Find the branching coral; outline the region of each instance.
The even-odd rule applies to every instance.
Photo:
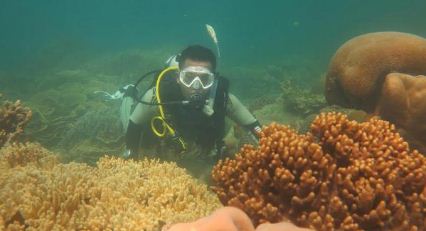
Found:
[[[105,157],[98,162],[96,167],[76,163],[60,164],[55,157],[39,145],[31,144],[15,144],[2,149],[0,159],[0,229],[22,230],[26,228],[38,230],[158,230],[165,224],[192,220],[208,214],[221,205],[216,197],[207,190],[207,186],[200,184],[188,175],[184,169],[178,168],[174,163],[160,163],[156,160],[128,161],[117,158]]]
[[[30,109],[26,107],[22,106],[21,102],[18,100],[14,103],[7,101],[3,101],[2,105],[0,108],[0,147],[1,147],[15,140],[23,131],[23,129],[29,121],[32,114]]]
[[[3,164],[7,164],[7,168],[14,168],[18,166],[23,167],[30,163],[34,165],[41,166],[46,162],[53,163],[59,163],[55,155],[44,148],[40,144],[34,143],[17,143],[0,149],[0,162]]]
[[[408,145],[388,122],[376,119],[361,123],[348,120],[345,115],[338,113],[321,114],[314,120],[308,133],[301,135],[285,126],[274,124],[262,129],[259,147],[245,146],[235,158],[219,162],[214,168],[212,175],[216,185],[215,189],[222,203],[242,208],[256,223],[277,222],[287,218],[299,225],[320,230],[420,230],[426,229],[426,158],[416,150],[410,150]]]

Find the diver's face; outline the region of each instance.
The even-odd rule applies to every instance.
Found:
[[[185,99],[189,99],[192,95],[198,94],[204,96],[206,96],[209,91],[210,88],[206,89],[200,87],[197,89],[185,86],[184,84],[180,82],[179,78],[177,78],[177,81],[179,85],[183,95]],[[182,69],[183,70],[188,67],[193,66],[204,67],[212,71],[212,66],[210,62],[193,60],[191,59],[186,59],[183,64]],[[201,79],[204,76],[200,76]]]

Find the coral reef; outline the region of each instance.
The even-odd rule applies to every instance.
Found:
[[[19,230],[158,230],[164,225],[179,222],[186,222],[209,214],[221,205],[216,196],[207,190],[207,186],[200,184],[186,173],[184,169],[179,168],[173,163],[161,163],[157,160],[129,161],[111,157],[104,157],[99,160],[96,167],[76,163],[60,164],[55,156],[37,144],[25,143],[27,144],[13,144],[0,149],[0,229]]]
[[[323,65],[321,59],[305,54],[292,55],[288,54],[284,55],[281,55],[272,62],[264,63],[266,61],[260,58],[259,62],[240,65],[234,63],[230,65],[224,64],[221,68],[222,72],[231,81],[231,88],[233,93],[249,103],[253,101],[254,107],[263,106],[256,103],[257,99],[276,95],[277,99],[282,92],[280,88],[280,84],[283,80],[290,79],[297,83],[310,88],[320,80],[317,76],[319,76],[323,70]],[[234,83],[238,83],[238,87],[234,86]],[[321,85],[322,89],[325,85]],[[323,92],[321,89],[321,96]]]
[[[294,84],[294,81],[286,80],[281,83],[282,95],[282,100],[284,105],[288,110],[293,112],[302,116],[306,116],[314,113],[318,113],[320,109],[326,106],[326,101],[323,95],[311,93],[310,91],[301,88]]]
[[[62,138],[56,146],[56,150],[61,153],[65,153],[63,160],[66,161],[71,160],[79,162],[83,162],[91,164],[95,164],[98,159],[106,153],[120,153],[123,147],[124,143],[123,139],[124,133],[122,126],[118,118],[118,107],[112,107],[108,108],[104,108],[94,109],[85,113],[81,116],[77,118],[70,128],[63,132]]]
[[[119,102],[108,102],[92,92],[100,90],[114,92],[121,87],[137,80],[144,73],[157,68],[167,59],[171,51],[182,49],[175,47],[165,46],[161,48],[133,49],[105,54],[94,53],[83,44],[70,38],[64,41],[52,41],[51,45],[33,57],[29,57],[31,66],[21,66],[19,70],[12,70],[1,74],[0,81],[0,91],[11,97],[21,99],[33,112],[32,122],[27,125],[26,136],[52,150],[59,151],[70,160],[75,160],[95,163],[100,153],[117,153],[118,146],[112,147],[112,142],[120,140],[123,134],[121,128],[107,126],[97,126],[101,123],[107,124],[113,121],[119,121],[119,115],[114,111],[106,111],[112,108],[119,108]],[[70,136],[70,134],[81,130],[82,121],[94,121],[90,117],[97,113],[106,112],[99,119],[96,128],[90,125],[85,130],[94,134],[87,142],[80,139],[72,140],[77,136]],[[148,80],[140,84],[146,86],[152,82]],[[102,148],[100,144],[105,142],[110,143]]]
[[[59,161],[56,155],[44,148],[38,143],[15,143],[4,148],[0,149],[0,160],[2,164],[3,170],[7,169],[11,169],[17,167],[24,167],[28,164],[32,164],[40,167],[47,163],[52,164],[58,164]]]
[[[308,132],[310,129],[311,124],[320,113],[337,112],[343,113],[343,114],[347,115],[348,119],[357,121],[358,122],[364,122],[375,116],[372,116],[364,111],[360,110],[352,109],[348,108],[344,108],[337,105],[329,105],[329,106],[322,108],[318,114],[312,114],[306,117],[297,124],[294,127],[298,132],[303,133]]]
[[[426,127],[422,126],[426,120],[426,104],[422,103],[425,95],[424,91],[426,70],[426,39],[410,34],[394,32],[377,32],[363,35],[353,38],[341,46],[333,57],[327,74],[326,87],[326,98],[329,103],[364,110],[379,116],[395,124],[400,129],[404,130],[400,132],[409,143],[422,151],[426,153],[426,139],[424,135],[426,131]]]
[[[8,144],[16,140],[19,135],[23,132],[23,129],[27,124],[31,118],[32,114],[31,110],[28,108],[23,106],[19,100],[15,102],[3,101],[0,110],[0,147]],[[0,100],[2,96],[0,93]]]
[[[298,120],[303,119],[301,116],[288,111],[283,106],[283,102],[280,100],[276,100],[278,101],[272,104],[266,105],[261,109],[254,111],[253,113],[258,120],[263,124],[268,124],[274,122],[285,124],[289,124],[293,122]]]
[[[300,135],[288,127],[276,123],[262,129],[260,142],[258,148],[248,145],[243,147],[234,159],[227,159],[218,163],[211,173],[216,185],[214,189],[223,204],[238,207],[245,211],[256,224],[267,222],[279,222],[288,218],[297,225],[323,230],[424,230],[426,226],[426,158],[416,150],[410,150],[409,146],[395,130],[395,126],[386,121],[373,118],[366,122],[360,123],[350,120],[342,113],[322,113],[314,120],[308,133]]]
[[[229,79],[231,83],[231,89],[232,93],[236,95],[240,98],[248,101],[263,97],[266,95],[276,95],[280,93],[280,89],[277,87],[270,87],[273,86],[278,86],[281,80],[274,76],[271,76],[265,68],[263,67],[253,65],[247,66],[248,65],[240,66],[235,65],[230,67],[221,67],[223,73],[226,73],[225,77]],[[238,83],[238,87],[233,87],[232,83]]]
[[[370,33],[355,37],[343,44],[336,52],[330,63],[326,81],[326,98],[329,103],[360,109],[370,112],[374,111],[383,82],[386,75],[392,72],[397,72],[415,75],[426,74],[426,39],[411,34],[395,32],[378,32],[376,33]]]
[[[264,124],[268,124],[272,122],[276,122],[289,125],[299,131],[304,130],[307,119],[319,113],[321,109],[325,108],[327,105],[323,95],[315,93],[311,90],[304,89],[300,84],[293,80],[288,79],[280,82],[281,89],[281,93],[279,97],[265,96],[259,97],[251,102],[249,105],[249,110],[252,111],[256,118]]]
[[[111,80],[117,77],[92,73],[82,70],[63,70],[55,73],[48,77],[39,77],[38,89],[26,103],[32,108],[34,116],[33,121],[27,129],[27,134],[50,149],[54,147],[64,139],[64,130],[68,130],[73,129],[73,125],[87,112],[101,110],[110,107],[119,107],[111,102],[104,102],[92,93],[97,90],[103,90],[112,91],[116,90]],[[118,115],[111,113],[111,117],[115,116],[118,121]],[[105,84],[99,79],[104,79]]]
[[[399,127],[410,132],[406,135],[411,144],[417,146],[415,147],[425,153],[426,153],[426,102],[426,76],[422,75],[418,76],[412,76],[407,74],[395,73],[391,73],[386,76],[379,98],[375,113],[379,115],[383,118],[392,122]]]
[[[261,110],[264,106],[272,104],[276,102],[277,101],[277,97],[275,96],[268,95],[264,95],[251,100],[248,104],[248,110],[251,112],[258,111],[256,110]]]

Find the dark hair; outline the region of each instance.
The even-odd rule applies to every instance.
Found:
[[[191,45],[184,49],[179,55],[177,60],[179,64],[179,68],[182,68],[186,59],[189,59],[197,61],[203,61],[211,63],[213,71],[215,70],[216,66],[216,57],[212,51],[208,48],[204,47],[200,45]]]

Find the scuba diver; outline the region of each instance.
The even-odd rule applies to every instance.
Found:
[[[127,149],[123,157],[134,158],[141,154],[146,155],[150,152],[156,156],[169,152],[183,156],[196,152],[198,156],[207,156],[212,157],[216,160],[222,158],[224,154],[224,137],[226,133],[225,117],[229,118],[237,124],[246,129],[253,139],[257,141],[261,127],[258,121],[234,95],[228,92],[229,83],[227,79],[216,72],[216,57],[211,50],[199,45],[191,45],[182,51],[179,55],[173,56],[168,60],[166,68],[160,71],[150,88],[138,100],[128,122],[125,138]],[[136,87],[126,87],[126,94],[134,97]]]

